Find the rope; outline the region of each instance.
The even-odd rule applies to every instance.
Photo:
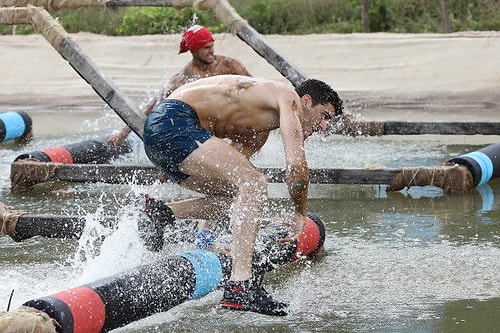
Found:
[[[9,236],[16,241],[18,241],[17,238],[15,228],[19,218],[23,213],[15,212],[8,209],[6,205],[0,202],[0,219],[1,225],[0,230],[0,234],[8,235]]]
[[[18,162],[11,163],[11,173],[10,177],[11,183],[11,191],[16,192],[20,192],[30,188],[39,183],[42,183],[53,179],[58,166],[57,163],[42,164],[37,160],[33,158],[29,158]]]
[[[441,187],[446,194],[462,194],[471,190],[473,186],[473,180],[472,175],[468,169],[464,166],[456,164],[452,165],[448,165],[431,167],[423,167],[403,168],[401,172],[396,175],[392,178],[386,191],[398,191],[406,187],[417,186],[434,186]]]
[[[0,313],[0,332],[26,332],[49,333],[57,333],[56,329],[61,327],[57,321],[44,312],[30,307],[22,306],[15,311]]]

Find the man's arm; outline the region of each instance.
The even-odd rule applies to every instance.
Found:
[[[128,136],[131,132],[131,128],[125,125],[119,133],[113,135],[108,139],[108,143],[109,145],[117,147],[123,144]],[[158,99],[157,97],[153,97],[148,103],[142,110],[142,113],[147,116],[151,111],[156,104]]]
[[[159,101],[161,101],[167,98],[174,90],[188,82],[189,77],[185,75],[186,68],[184,68],[183,71],[175,74],[170,78],[166,86],[164,86],[159,96]]]
[[[289,99],[280,105],[280,130],[284,146],[286,166],[286,181],[289,193],[294,205],[295,213],[293,218],[294,222],[292,229],[292,235],[287,240],[295,240],[302,232],[306,217],[307,211],[307,202],[309,179],[309,172],[305,154],[304,143],[304,135],[302,129],[302,124],[299,115],[301,111],[300,100],[296,99]]]

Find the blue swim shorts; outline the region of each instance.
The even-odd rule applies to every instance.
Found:
[[[172,180],[178,183],[190,176],[179,171],[179,164],[192,152],[199,147],[197,142],[203,143],[213,135],[213,132],[207,130],[200,126],[199,120],[196,113],[191,106],[181,101],[172,99],[166,99],[153,108],[153,109],[146,119],[144,127],[144,143],[145,151],[148,157],[155,166],[159,168]]]

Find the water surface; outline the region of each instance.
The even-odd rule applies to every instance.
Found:
[[[500,328],[500,182],[495,180],[460,196],[445,196],[438,187],[420,187],[388,194],[384,186],[350,185],[311,185],[309,209],[321,217],[326,227],[325,252],[314,261],[295,263],[268,273],[265,287],[277,297],[291,303],[291,315],[281,318],[220,310],[217,305],[221,295],[218,290],[200,300],[187,302],[167,312],[154,315],[114,331],[117,332],[194,332],[199,331],[290,332],[492,332]],[[82,141],[106,135],[121,127],[120,120],[106,109],[97,107],[93,109],[73,110],[68,123],[61,118],[54,119],[54,111],[38,112],[34,118],[35,139],[27,145],[7,143],[0,150],[0,200],[13,210],[35,214],[67,214],[87,216],[91,227],[81,240],[44,239],[38,236],[17,244],[6,236],[0,236],[0,310],[5,310],[13,289],[12,309],[29,300],[48,295],[89,282],[188,248],[190,243],[169,247],[159,254],[150,253],[139,243],[134,216],[134,200],[140,192],[147,192],[168,201],[189,197],[190,193],[171,185],[136,186],[131,185],[47,183],[38,185],[29,193],[10,193],[10,163],[21,153]],[[362,168],[369,162],[388,167],[440,165],[451,158],[495,142],[496,138],[422,136],[416,137],[368,137],[314,136],[306,145],[311,168]],[[259,167],[283,167],[282,150],[277,133],[272,134],[269,142],[254,160]],[[270,184],[271,208],[276,214],[289,204],[284,184]],[[149,165],[139,143],[134,143],[134,152],[112,163]],[[111,231],[92,224],[93,218],[101,215],[121,215],[118,229]]]

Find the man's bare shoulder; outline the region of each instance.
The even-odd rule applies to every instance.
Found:
[[[243,64],[243,63],[236,59],[231,57],[220,55],[216,55],[217,63],[216,67],[214,69],[215,75],[232,74],[236,75],[251,76],[249,72]]]
[[[227,56],[221,55],[217,55],[215,56],[218,62],[228,65],[235,64],[240,64],[242,63],[238,60],[234,58]]]
[[[184,83],[186,76],[184,73],[185,72],[179,72],[175,74],[171,76],[171,77],[169,80],[169,85],[171,86],[175,86],[177,87]]]

